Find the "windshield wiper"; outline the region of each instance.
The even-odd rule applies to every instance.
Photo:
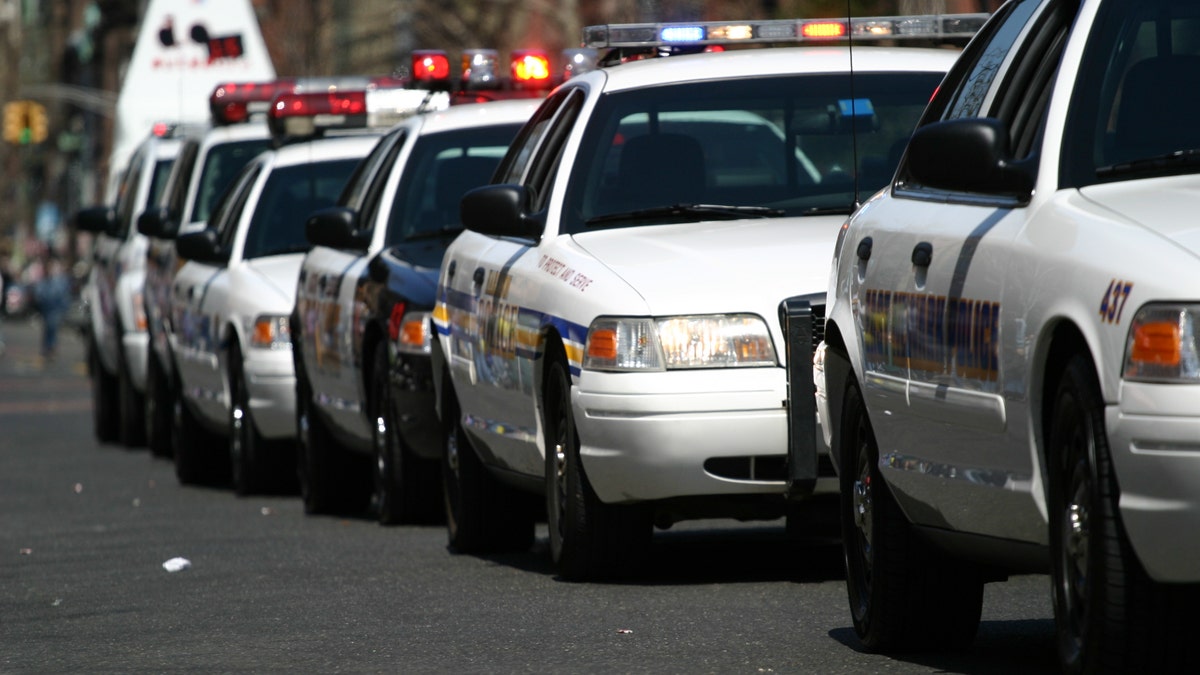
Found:
[[[1110,177],[1159,170],[1200,165],[1200,148],[1175,151],[1163,155],[1114,164],[1098,168],[1096,172],[1098,177]]]
[[[785,210],[760,206],[697,204],[677,204],[602,215],[587,219],[586,225],[591,226],[612,223],[676,217],[714,219],[729,219],[778,217],[786,214]]]

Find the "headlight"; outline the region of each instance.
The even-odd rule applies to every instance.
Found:
[[[597,370],[651,370],[773,366],[777,364],[771,338],[765,322],[756,315],[708,315],[659,318],[601,318],[594,321],[589,329],[583,368]]]
[[[250,341],[252,347],[264,349],[291,349],[289,318],[285,315],[261,315],[256,318],[250,332]]]
[[[1131,324],[1125,354],[1124,377],[1130,380],[1160,382],[1200,383],[1200,347],[1197,343],[1197,320],[1200,316],[1200,305],[1163,305],[1147,305],[1138,311]]]

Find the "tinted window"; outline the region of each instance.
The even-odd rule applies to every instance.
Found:
[[[1085,52],[1067,122],[1063,153],[1064,183],[1080,186],[1100,182],[1182,173],[1194,173],[1200,165],[1200,130],[1195,111],[1200,110],[1200,4],[1187,0],[1114,0],[1100,6]]]
[[[393,202],[386,240],[387,246],[412,238],[460,230],[459,202],[466,191],[489,183],[501,159],[520,128],[520,125],[502,125],[423,135],[416,141],[404,171],[404,175]]]
[[[269,147],[269,139],[257,139],[251,140],[225,143],[212,146],[203,161],[198,192],[190,214],[183,222],[207,221],[216,202],[228,188],[234,178],[249,161]]]
[[[773,215],[804,215],[834,211],[849,213],[858,201],[883,187],[891,179],[904,146],[943,74],[937,73],[859,73],[852,89],[845,75],[811,75],[690,83],[605,94],[597,104],[571,174],[561,231],[576,232],[588,228],[700,219],[704,216],[622,218],[613,216],[666,206],[697,204],[778,209]]]
[[[359,162],[358,158],[334,161],[316,162],[290,167],[278,168],[271,172],[259,196],[246,236],[242,257],[246,259],[291,252],[307,251],[310,247],[305,236],[304,227],[308,215],[312,212],[335,204],[349,177]]]

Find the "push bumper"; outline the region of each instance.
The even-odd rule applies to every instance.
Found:
[[[1151,578],[1161,582],[1200,582],[1200,539],[1193,535],[1200,530],[1200,414],[1200,386],[1152,384],[1124,382],[1121,387],[1121,404],[1106,408],[1106,421],[1113,465],[1120,490],[1119,507],[1123,524],[1135,552]]]

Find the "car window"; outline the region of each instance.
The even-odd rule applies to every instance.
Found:
[[[184,222],[192,222],[207,221],[216,202],[231,184],[238,173],[249,161],[268,148],[270,143],[269,139],[264,138],[216,144],[210,147],[203,161],[198,192],[190,213]]]
[[[983,108],[996,77],[1014,45],[1035,13],[1041,3],[1037,0],[1015,0],[1006,4],[993,20],[990,30],[980,35],[972,49],[965,53],[956,68],[964,68],[965,74],[955,89],[946,92],[950,102],[941,118],[948,119],[985,116]]]
[[[255,205],[246,235],[242,253],[244,259],[294,252],[308,251],[311,247],[305,235],[305,221],[312,212],[335,204],[348,179],[360,160],[354,158],[331,161],[316,161],[294,166],[277,168],[268,177]]]
[[[1183,0],[1114,0],[1101,5],[1089,37],[1065,127],[1062,176],[1064,184],[1078,186],[1116,180],[1195,172],[1200,164],[1200,126],[1196,122],[1196,111],[1200,109],[1200,24],[1200,4]]]
[[[372,169],[370,180],[366,181],[367,192],[362,199],[358,222],[359,230],[373,232],[377,219],[383,193],[388,182],[387,178],[395,167],[397,158],[405,146],[408,131],[404,130],[395,136],[386,153],[381,153],[378,159],[378,165]]]
[[[765,210],[771,215],[800,215],[851,211],[859,200],[885,186],[891,178],[902,150],[943,73],[857,73],[852,87],[847,74],[797,75],[697,82],[616,92],[604,95],[597,104],[572,171],[564,208],[562,231],[575,232],[598,227],[708,219],[696,215],[629,217],[640,211],[678,205],[714,205]]]
[[[512,124],[481,127],[424,135],[418,138],[407,161],[402,179],[392,203],[385,243],[390,246],[402,241],[460,230],[459,202],[466,191],[489,183],[501,159],[522,125]]]
[[[214,208],[211,219],[208,221],[209,227],[217,229],[219,234],[219,240],[224,247],[228,248],[232,243],[243,208],[254,184],[262,170],[262,164],[256,163],[243,168],[242,174],[235,178],[229,190],[223,194]]]

